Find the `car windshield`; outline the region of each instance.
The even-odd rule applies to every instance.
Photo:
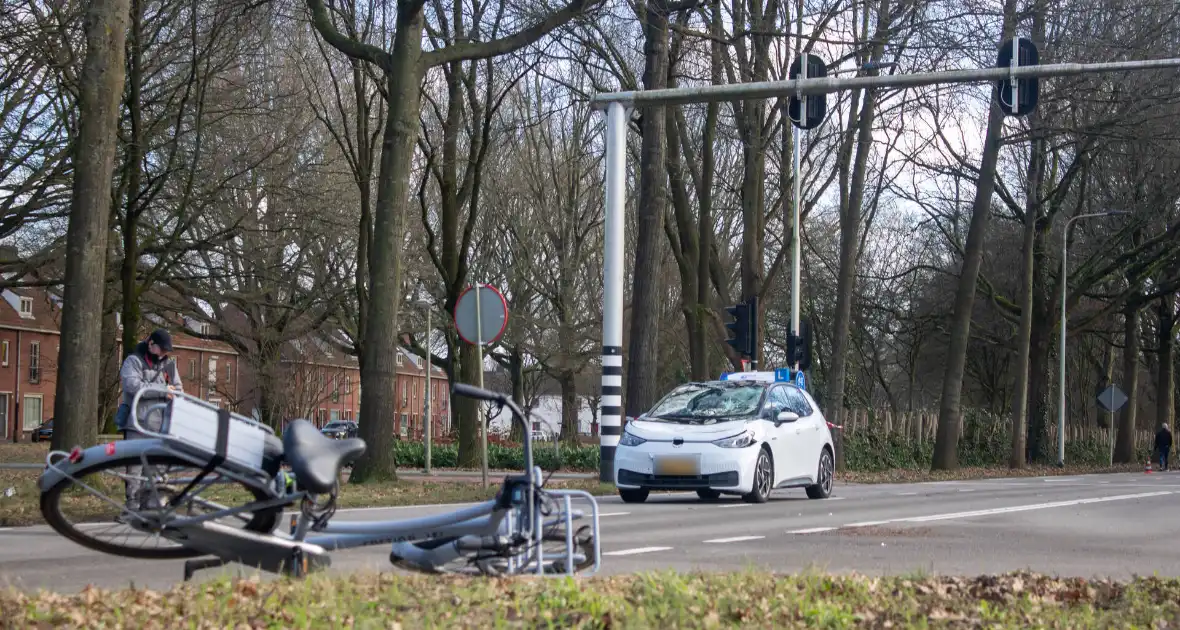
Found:
[[[330,423],[323,428],[327,429],[345,429],[349,427],[346,423],[338,422],[336,423]]]
[[[645,420],[708,424],[756,414],[765,388],[761,385],[745,383],[715,383],[696,383],[681,385],[665,396],[646,416]]]

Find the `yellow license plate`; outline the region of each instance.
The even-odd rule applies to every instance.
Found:
[[[697,458],[693,457],[664,457],[656,460],[655,465],[655,474],[660,475],[684,475],[693,476],[699,474],[699,463]]]

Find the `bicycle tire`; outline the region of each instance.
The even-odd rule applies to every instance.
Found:
[[[150,550],[107,543],[86,534],[65,518],[60,509],[62,492],[75,483],[67,477],[40,495],[40,508],[43,516],[52,529],[68,539],[86,548],[113,555],[139,559],[183,559],[209,555],[180,545],[175,548]],[[275,529],[283,507],[276,507],[253,513],[251,520],[242,528],[253,532],[267,534]],[[111,468],[124,469],[128,466],[142,465],[145,461],[139,456],[130,456],[103,462],[97,465],[80,469],[73,474],[78,478]],[[146,464],[159,466],[176,465],[199,468],[190,461],[176,456],[159,454],[146,456]],[[264,492],[241,483],[237,483],[260,501],[269,498]]]

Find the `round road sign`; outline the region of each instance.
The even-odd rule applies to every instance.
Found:
[[[478,339],[485,346],[495,342],[502,336],[507,324],[508,312],[506,299],[494,286],[479,284],[478,294],[473,287],[469,287],[459,296],[454,311],[454,320],[458,334],[465,342],[475,345]],[[477,294],[479,301],[479,325],[477,325]]]

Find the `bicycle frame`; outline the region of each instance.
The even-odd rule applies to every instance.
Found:
[[[578,490],[545,490],[544,494],[561,500],[557,517],[545,519],[537,498],[541,471],[533,465],[530,428],[522,413],[512,400],[499,397],[494,401],[509,407],[524,430],[525,475],[516,481],[526,489],[519,500],[487,500],[455,511],[417,518],[368,522],[330,522],[311,533],[312,517],[302,510],[293,531],[288,536],[273,530],[267,533],[247,532],[220,525],[215,520],[242,513],[289,506],[315,496],[302,490],[290,491],[284,483],[279,492],[273,475],[228,461],[209,471],[263,491],[269,498],[230,508],[208,501],[219,510],[197,516],[172,518],[160,535],[192,549],[214,556],[218,560],[186,562],[185,579],[191,577],[193,568],[207,568],[233,562],[302,575],[309,569],[309,558],[316,567],[329,565],[328,551],[392,543],[391,556],[428,571],[469,551],[486,549],[490,539],[501,545],[524,541],[537,544],[535,558],[528,560],[529,549],[503,558],[511,568],[533,568],[539,576],[546,572],[542,544],[546,528],[564,523],[566,530],[565,573],[573,575],[576,557],[573,536],[573,520],[583,518],[583,512],[572,509],[573,498],[584,499],[591,505],[590,526],[593,537],[593,567],[590,573],[597,573],[601,563],[598,505],[592,494]],[[145,390],[167,391],[149,386],[136,393],[131,406],[130,427],[148,438],[110,442],[85,449],[77,456],[56,451],[50,454],[38,485],[43,492],[68,478],[117,507],[123,507],[77,479],[75,474],[105,462],[136,456],[146,465],[149,455],[167,455],[191,462],[194,467],[205,468],[211,460],[207,453],[199,453],[190,445],[178,446],[166,433],[172,417],[165,416],[159,432],[147,430],[139,423],[138,407]],[[455,538],[453,542],[427,549],[413,544],[440,538]],[[167,402],[154,404],[148,411],[170,406]],[[169,397],[194,398],[180,392]],[[468,388],[484,397],[491,393]],[[54,456],[65,456],[64,466]],[[254,422],[237,415],[237,421]]]

